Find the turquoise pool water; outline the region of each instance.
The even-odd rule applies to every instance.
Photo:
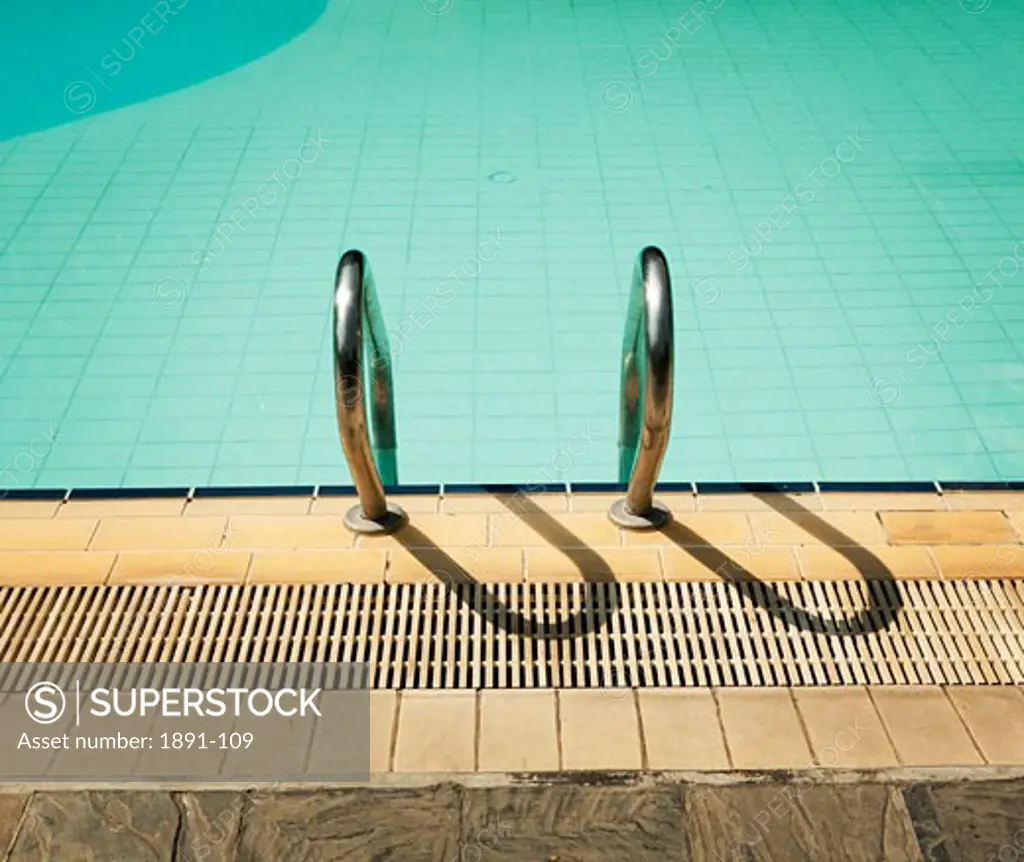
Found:
[[[675,290],[677,380],[674,434],[662,478],[681,480],[1003,479],[1024,477],[1024,4],[1019,0],[645,2],[641,0],[336,0],[327,4],[116,3],[88,17],[52,0],[10,18],[1,30],[6,81],[17,82],[0,130],[0,487],[335,483],[348,479],[333,417],[328,318],[333,269],[344,248],[359,247],[371,258],[394,347],[403,482],[614,480],[619,353],[631,267],[641,246],[655,243],[668,254]]]

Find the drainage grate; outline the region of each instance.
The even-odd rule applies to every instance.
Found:
[[[982,580],[885,582],[516,584],[512,585],[346,585],[22,587],[0,588],[0,661],[145,661],[246,662],[353,661],[370,663],[375,688],[453,688],[675,686],[811,686],[869,684],[1024,684],[1024,582]]]

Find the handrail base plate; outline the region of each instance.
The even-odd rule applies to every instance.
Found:
[[[351,531],[362,534],[390,534],[407,522],[407,516],[404,510],[396,504],[389,501],[387,505],[387,513],[379,519],[372,519],[365,517],[361,506],[357,504],[346,513],[344,520],[345,526]]]
[[[609,511],[609,518],[621,528],[638,530],[645,529],[655,529],[662,526],[671,520],[671,511],[663,504],[655,500],[650,510],[644,513],[636,513],[629,509],[627,497],[623,497],[613,503]]]

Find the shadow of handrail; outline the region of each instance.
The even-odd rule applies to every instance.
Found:
[[[756,591],[739,589],[740,594],[782,622],[799,630],[833,637],[871,634],[886,629],[893,624],[903,606],[903,600],[892,573],[878,557],[792,498],[772,493],[754,493],[755,497],[805,530],[824,545],[844,556],[858,571],[866,581],[870,605],[853,616],[836,621],[797,607],[774,586],[761,580],[735,560],[682,524],[672,521],[659,528],[675,545],[734,586],[746,583],[757,583],[764,591],[768,600],[763,602]],[[889,602],[880,602],[875,584],[888,594]]]
[[[780,592],[687,527],[673,521],[659,528],[672,542],[734,586],[753,583],[762,586],[768,600],[763,602],[752,590],[739,589],[741,594],[789,627],[834,637],[855,636],[881,631],[893,624],[904,604],[890,570],[875,555],[795,501],[782,495],[756,494],[772,508],[806,529],[808,533],[846,557],[859,571],[869,586],[870,606],[851,617],[834,621],[796,606]],[[586,590],[586,608],[561,620],[537,620],[510,608],[492,592],[483,607],[477,607],[462,590],[454,590],[460,602],[500,630],[538,639],[570,639],[600,631],[619,607],[615,589],[601,597],[596,590]],[[528,497],[515,497],[516,512],[511,500],[495,495],[513,515],[533,515],[532,525],[547,542],[566,556],[579,570],[585,583],[618,583],[604,559]],[[416,528],[413,521],[392,536],[448,588],[463,584],[482,584],[459,563]],[[888,584],[891,601],[883,604],[870,586],[875,583]]]
[[[618,611],[618,598],[615,590],[608,590],[604,598],[592,589],[585,592],[587,604],[584,609],[562,620],[547,621],[525,616],[503,602],[492,592],[483,607],[478,607],[461,591],[455,590],[456,596],[467,608],[482,615],[486,621],[500,630],[540,640],[560,640],[583,636],[600,631],[612,615]],[[581,573],[585,583],[616,583],[612,571],[598,553],[587,546],[530,499],[516,496],[522,514],[542,514],[541,523],[533,524],[544,539],[567,557]],[[439,581],[449,587],[465,584],[481,584],[459,563],[422,533],[412,521],[392,536],[422,565],[439,577]],[[494,496],[512,512],[511,502],[500,495]]]

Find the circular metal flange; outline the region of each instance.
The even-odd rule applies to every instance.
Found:
[[[406,512],[395,503],[387,502],[387,513],[379,519],[369,519],[364,516],[360,505],[356,504],[346,513],[344,521],[347,528],[354,532],[364,534],[387,534],[395,531],[406,522]]]
[[[609,517],[616,525],[628,529],[652,529],[665,525],[672,517],[669,509],[658,501],[654,501],[650,510],[644,513],[635,513],[628,507],[628,499],[624,497],[614,502],[609,511]]]

